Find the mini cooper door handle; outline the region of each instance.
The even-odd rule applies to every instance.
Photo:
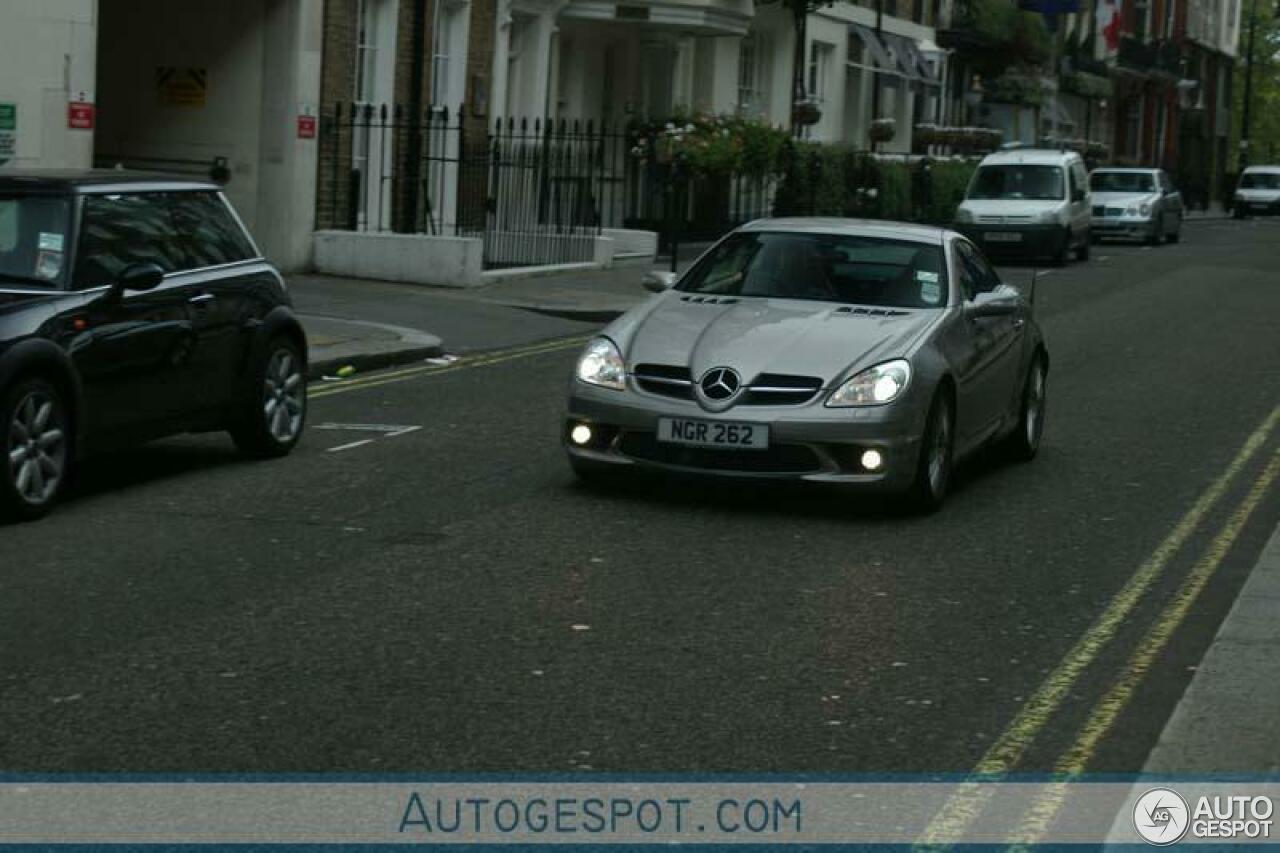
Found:
[[[202,293],[189,299],[189,303],[195,305],[206,305],[216,300],[216,295],[209,293]]]

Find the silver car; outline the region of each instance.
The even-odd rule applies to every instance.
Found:
[[[1179,242],[1184,214],[1184,204],[1180,193],[1166,172],[1153,168],[1103,168],[1090,173],[1090,187],[1092,198],[1091,234],[1094,239],[1115,238],[1141,241],[1154,246],[1166,241]]]
[[[1030,303],[1017,289],[1003,283],[973,242],[951,230],[903,224],[834,219],[779,219],[753,222],[724,237],[678,279],[651,275],[646,284],[660,293],[620,317],[587,344],[575,368],[563,438],[570,462],[583,479],[598,480],[626,470],[648,469],[716,476],[792,480],[904,493],[926,510],[942,504],[956,460],[993,441],[1002,441],[1017,458],[1033,458],[1043,431],[1048,355]]]

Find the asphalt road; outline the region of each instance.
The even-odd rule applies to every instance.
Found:
[[[1086,761],[1089,771],[1138,770],[1280,513],[1280,488],[1267,489],[1247,514],[1237,509],[1280,446],[1280,430],[1256,433],[1280,402],[1280,293],[1274,269],[1280,222],[1188,224],[1181,246],[1109,247],[1042,280],[1037,301],[1052,357],[1048,426],[1040,458],[1021,467],[982,458],[967,466],[942,513],[920,518],[823,493],[731,488],[648,488],[601,494],[575,485],[557,443],[564,390],[576,345],[467,361],[450,370],[317,390],[308,437],[292,458],[263,465],[241,461],[221,435],[175,439],[90,463],[73,498],[46,522],[0,528],[0,769],[11,771],[833,771],[968,772],[1015,732],[1009,770],[1052,770],[1194,565],[1213,555],[1214,576]],[[1110,613],[1112,633],[1083,658],[1077,643]],[[314,428],[325,424],[420,428],[398,434]]]

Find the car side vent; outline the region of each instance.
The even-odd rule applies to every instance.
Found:
[[[909,311],[886,308],[846,307],[838,308],[836,313],[860,316],[888,317],[897,316],[904,316],[910,313]]]

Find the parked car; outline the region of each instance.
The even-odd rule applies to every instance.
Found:
[[[77,459],[102,449],[186,431],[228,430],[243,451],[262,457],[286,455],[299,440],[305,423],[307,343],[279,273],[264,259],[216,184],[115,171],[0,172],[0,430],[8,460],[0,481],[0,513],[29,519],[49,512],[63,491]]]
[[[1233,214],[1237,219],[1250,214],[1271,214],[1280,213],[1280,166],[1268,165],[1248,167],[1241,173],[1233,201]]]
[[[661,293],[617,319],[585,346],[571,384],[563,439],[572,468],[584,479],[605,479],[630,470],[675,471],[717,477],[789,480],[906,494],[925,509],[936,508],[946,496],[954,460],[999,440],[1018,458],[1031,459],[1039,448],[1044,421],[1048,353],[1028,300],[999,278],[978,247],[957,232],[933,227],[834,219],[756,221],[734,231],[705,253],[676,283],[670,274],[651,274],[648,285]]]
[[[1015,254],[1027,257],[1046,257],[1059,264],[1065,264],[1073,250],[1079,260],[1089,257],[1091,220],[1087,174],[1082,157],[1071,151],[1029,149],[1012,149],[991,153],[981,161],[968,187],[964,201],[958,207],[955,221],[957,229],[990,254]]]
[[[1152,168],[1105,168],[1093,171],[1090,176],[1092,203],[1091,233],[1095,239],[1116,238],[1135,240],[1157,245],[1165,241],[1179,242],[1185,207],[1181,194],[1164,170]]]

